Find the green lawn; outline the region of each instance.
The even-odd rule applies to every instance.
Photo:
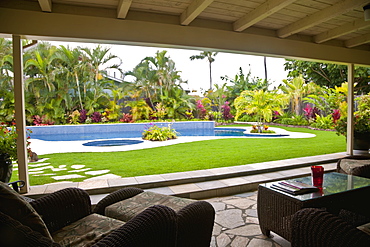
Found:
[[[211,168],[224,167],[292,158],[340,152],[344,152],[346,148],[345,138],[342,136],[337,136],[335,132],[327,131],[320,131],[303,128],[291,128],[283,127],[287,130],[297,132],[313,133],[317,136],[313,138],[290,139],[286,138],[267,139],[257,138],[236,138],[212,140],[178,144],[162,147],[141,150],[118,152],[76,153],[54,154],[42,155],[41,158],[50,158],[46,162],[50,163],[55,168],[66,166],[67,170],[58,171],[56,172],[46,168],[43,173],[51,173],[59,175],[67,175],[72,165],[84,165],[94,171],[108,169],[112,173],[124,177],[128,177],[155,174],[169,173]],[[56,181],[50,176],[38,176],[30,175],[30,181],[31,185],[35,185],[53,182]],[[85,178],[70,179],[67,181],[80,181],[93,176],[85,174],[85,170],[78,173]]]

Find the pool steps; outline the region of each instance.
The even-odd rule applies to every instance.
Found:
[[[24,195],[35,198],[68,187],[78,187],[87,191],[91,196],[92,203],[94,204],[107,194],[118,189],[129,186],[141,188],[150,191],[187,198],[198,199],[225,196],[250,191],[257,190],[258,184],[285,179],[310,175],[310,166],[316,164],[320,164],[324,166],[326,172],[335,171],[337,160],[347,155],[343,153],[330,154],[289,159],[276,161],[258,163],[236,166],[184,172],[123,178],[115,179],[97,179],[81,182],[66,182],[54,183],[46,185],[31,186],[30,192]]]

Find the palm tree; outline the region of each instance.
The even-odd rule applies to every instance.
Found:
[[[73,81],[76,85],[77,94],[81,110],[84,109],[82,98],[81,94],[80,81],[81,74],[85,71],[87,67],[86,63],[83,62],[82,58],[83,54],[80,49],[75,48],[71,50],[67,47],[61,45],[58,53],[57,56],[60,60],[61,64],[61,70],[65,73],[65,77],[66,81],[70,81],[69,80]]]
[[[206,58],[208,58],[207,59],[209,63],[209,69],[210,87],[210,91],[212,88],[212,64],[215,60],[215,58],[214,58],[218,53],[219,52],[203,51],[198,55],[194,55],[190,57],[190,60],[200,59],[202,60]]]
[[[285,85],[280,85],[279,88],[281,90],[285,93],[289,95],[291,102],[292,111],[295,112],[296,115],[300,115],[301,111],[302,100],[304,96],[305,96],[313,89],[313,85],[310,83],[306,84],[304,79],[302,75],[298,76],[300,77],[296,77],[290,81],[284,80]]]
[[[236,115],[236,119],[245,113],[248,114],[255,114],[258,118],[258,125],[262,125],[265,122],[269,122],[272,120],[273,112],[276,111],[282,114],[282,110],[286,105],[288,101],[287,97],[283,94],[279,94],[275,92],[270,92],[261,90],[255,91],[251,91],[247,90],[242,92],[240,96],[235,99],[234,104],[237,111]]]

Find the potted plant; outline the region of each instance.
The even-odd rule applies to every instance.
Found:
[[[17,161],[17,143],[16,145],[17,138],[17,134],[14,126],[10,127],[8,127],[2,124],[1,126],[0,124],[0,181],[2,181],[6,183],[8,183],[11,177],[12,173],[12,161]],[[27,146],[28,154],[32,153],[31,152],[30,148],[28,147],[30,143],[27,140]]]
[[[366,95],[360,96],[355,99],[358,103],[357,110],[354,114],[354,150],[363,150],[368,153],[370,146],[370,94]],[[342,135],[347,136],[347,118],[346,111],[342,111],[341,117],[336,121],[335,128],[338,135]]]

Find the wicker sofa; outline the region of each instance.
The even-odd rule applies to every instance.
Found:
[[[38,199],[28,202],[22,198],[19,194],[12,190],[7,184],[0,182],[0,246],[114,246],[156,246],[160,247],[167,246],[169,247],[176,246],[177,224],[177,215],[173,210],[165,206],[160,205],[156,205],[147,209],[126,223],[122,221],[117,220],[97,214],[92,212],[90,198],[86,192],[80,189],[74,188],[69,188],[58,191]]]
[[[211,240],[214,223],[215,211],[212,205],[205,201],[199,201],[160,194],[132,187],[128,187],[116,191],[103,198],[96,206],[94,210],[99,214],[125,221],[132,219],[149,207],[155,205],[164,205],[169,207],[176,212],[178,219],[178,229],[176,246],[181,247],[209,247]]]
[[[291,224],[292,232],[292,237],[291,246],[296,247],[366,247],[370,246],[370,235],[363,232],[368,231],[370,230],[362,226],[358,227],[358,228],[345,220],[342,217],[336,216],[324,210],[315,208],[305,208],[294,214]]]
[[[337,161],[337,167],[336,171],[340,173],[349,174],[363,177],[370,178],[370,156],[352,155],[353,156],[348,156]]]

